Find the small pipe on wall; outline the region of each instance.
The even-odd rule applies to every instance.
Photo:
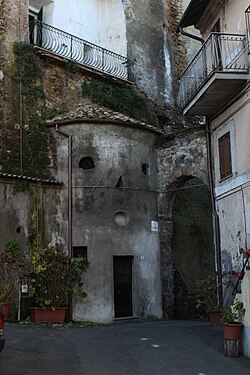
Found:
[[[211,136],[209,119],[206,119],[206,130],[207,152],[207,163],[209,183],[210,191],[212,206],[212,210],[214,217],[215,244],[216,254],[216,263],[219,280],[218,285],[219,305],[221,306],[223,303],[223,294],[221,278],[222,276],[221,251],[220,238],[220,232],[219,217],[217,212],[215,203],[214,186],[212,173],[212,169],[211,146]]]
[[[73,254],[72,253],[72,136],[59,129],[59,125],[57,123],[56,125],[56,132],[68,139],[68,254],[69,258],[72,258]],[[72,297],[70,297],[69,302],[69,315],[71,321],[72,319]]]
[[[68,139],[68,254],[71,259],[72,255],[72,136],[59,129],[59,125],[57,123],[56,126],[56,132],[57,132]]]

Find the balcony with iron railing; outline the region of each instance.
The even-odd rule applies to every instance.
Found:
[[[184,114],[191,114],[212,116],[240,91],[247,81],[249,69],[248,65],[246,35],[233,34],[211,33],[194,58],[188,66],[180,79],[179,95],[177,100],[178,104],[183,110]]]
[[[40,21],[34,21],[29,26],[29,42],[41,48],[60,56],[85,66],[99,72],[110,75],[117,78],[129,81],[133,81],[132,67],[133,61],[125,57],[87,41],[70,34]]]

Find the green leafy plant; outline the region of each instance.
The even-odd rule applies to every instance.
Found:
[[[28,268],[28,262],[24,255],[21,254],[19,242],[15,240],[10,240],[7,244],[4,250],[0,254],[0,301],[2,302],[11,301],[12,299],[19,290],[23,282],[27,280],[29,271]]]
[[[201,280],[197,281],[196,285],[197,287],[197,301],[196,308],[202,313],[208,313],[211,311],[220,309],[218,302],[218,295],[217,282],[216,275],[214,274],[209,274],[207,277]]]
[[[83,258],[69,258],[60,250],[50,248],[45,250],[35,251],[31,258],[31,265],[32,271],[29,289],[31,295],[34,295],[35,299],[35,303],[37,307],[53,307],[51,308],[66,306],[69,300],[69,297],[76,293],[80,294],[82,296],[86,296],[81,279],[83,270],[84,272],[87,267],[87,261]]]
[[[236,299],[231,307],[223,307],[221,314],[221,322],[225,324],[229,324],[234,323],[234,322],[239,320],[244,316],[245,312],[244,303]]]

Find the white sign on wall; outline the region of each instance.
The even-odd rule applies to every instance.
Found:
[[[151,231],[154,232],[158,232],[159,230],[159,225],[157,221],[151,221]]]

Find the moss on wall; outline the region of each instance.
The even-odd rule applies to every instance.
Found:
[[[126,114],[127,116],[132,117],[141,121],[152,122],[152,118],[151,114],[152,110],[150,106],[150,102],[144,97],[136,92],[133,87],[123,86],[119,86],[96,80],[87,82],[85,80],[82,84],[82,93],[84,97],[88,97],[98,104],[103,105],[113,110]]]
[[[45,225],[45,214],[43,204],[43,189],[32,186],[29,190],[29,195],[30,199],[29,204],[28,228],[29,233],[28,234],[29,248],[30,246],[31,251],[35,249],[39,249],[43,248],[47,246],[47,229]]]
[[[14,95],[15,120],[18,124],[20,121],[20,111],[22,111],[23,139],[23,158],[24,174],[40,177],[50,178],[50,174],[47,168],[49,164],[48,154],[49,138],[48,132],[44,125],[46,118],[46,96],[44,92],[42,80],[44,72],[43,64],[41,60],[36,54],[33,46],[23,42],[24,43],[15,43],[13,47],[14,59],[14,79],[17,87],[21,85],[22,98],[22,102],[20,107],[20,95]]]

